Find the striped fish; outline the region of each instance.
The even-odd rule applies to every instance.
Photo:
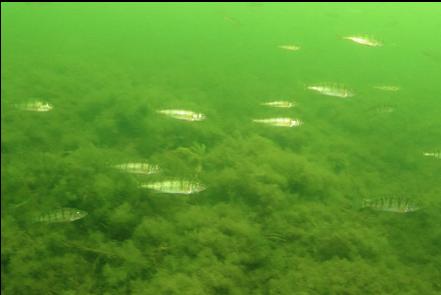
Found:
[[[383,104],[385,105],[381,105],[374,108],[374,111],[377,113],[383,114],[386,113],[391,113],[395,111],[395,107],[391,105]]]
[[[157,111],[158,113],[163,114],[176,119],[188,121],[201,121],[207,118],[204,114],[186,110],[172,109],[163,109],[165,110],[161,110]]]
[[[133,174],[139,174],[148,175],[158,173],[160,169],[158,165],[153,165],[146,163],[123,163],[125,164],[114,165],[113,167],[122,171]]]
[[[402,198],[391,198],[383,197],[385,198],[371,199],[364,199],[362,203],[362,208],[370,208],[379,211],[384,211],[400,213],[407,213],[416,211],[420,209],[420,207],[408,199]]]
[[[441,159],[441,151],[437,151],[439,152],[425,152],[424,151],[423,156],[429,157],[432,157],[436,159]]]
[[[354,93],[348,89],[343,86],[341,86],[334,84],[319,84],[317,85],[313,85],[307,86],[307,89],[318,92],[319,93],[323,95],[330,96],[345,98],[354,96]]]
[[[297,127],[303,125],[303,123],[301,120],[288,118],[271,118],[267,119],[254,119],[253,122],[265,124],[278,127]]]
[[[27,111],[40,112],[47,112],[52,110],[53,108],[54,107],[50,104],[46,102],[36,101],[31,101],[33,102],[29,102],[16,105],[17,108],[21,110]]]
[[[179,179],[175,180],[169,180],[156,182],[152,182],[139,185],[142,188],[150,189],[160,193],[177,194],[192,194],[200,192],[206,189],[206,187],[200,183],[196,181],[192,181],[183,179]]]
[[[85,217],[87,214],[87,212],[78,209],[72,208],[60,208],[45,214],[43,214],[39,216],[35,219],[36,222],[49,223],[63,223],[72,222],[80,219]]]
[[[287,101],[270,101],[272,102],[268,102],[262,103],[262,105],[271,107],[282,108],[290,108],[295,106],[295,103]]]

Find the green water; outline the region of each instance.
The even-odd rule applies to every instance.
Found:
[[[441,294],[441,159],[423,154],[441,152],[441,4],[400,3],[378,4],[271,4],[267,3],[179,4],[57,4],[41,3],[1,3],[1,256],[2,294],[303,294]],[[161,193],[138,187],[142,183],[159,182],[168,179],[185,179],[205,185],[207,190],[187,195]],[[421,206],[416,212],[400,213],[361,207],[365,199],[402,198]],[[160,166],[160,174],[136,175],[115,169],[114,165],[141,161]],[[165,109],[183,109],[205,114],[206,120],[188,122],[156,112]],[[345,98],[323,95],[307,87],[321,84],[348,88],[355,96]],[[301,120],[304,124],[293,128],[269,126],[252,120],[285,117]],[[56,220],[60,207],[82,210],[88,215],[71,222],[34,222]],[[360,35],[379,40],[383,46],[364,46],[343,38]],[[37,100],[54,107],[45,113],[25,110],[23,106]],[[296,102],[295,108],[269,108],[261,103],[278,100]],[[299,50],[283,50],[279,45],[297,45]],[[396,86],[398,91],[380,90],[376,86]]]

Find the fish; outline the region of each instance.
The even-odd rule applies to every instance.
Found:
[[[199,182],[190,180],[182,179],[171,179],[173,180],[168,180],[141,184],[140,187],[143,188],[150,189],[159,193],[178,194],[183,194],[187,195],[197,193],[206,190],[206,186]]]
[[[437,159],[441,159],[441,151],[436,151],[438,152],[425,152],[424,151],[423,156],[429,157],[433,157]]]
[[[396,92],[400,90],[400,87],[396,86],[388,85],[378,85],[380,86],[375,86],[372,88],[379,90],[385,91]]]
[[[303,123],[302,121],[298,119],[286,118],[271,118],[267,119],[254,119],[253,122],[266,124],[268,125],[280,127],[297,127],[303,125]]]
[[[362,208],[370,208],[374,210],[380,211],[384,211],[400,213],[407,213],[416,211],[422,209],[417,204],[408,199],[402,198],[393,198],[395,197],[390,198],[384,197],[385,198],[380,198],[372,200],[373,199],[364,199],[362,202]]]
[[[133,174],[139,174],[148,175],[158,173],[160,170],[159,166],[146,163],[126,163],[122,164],[114,165],[113,167],[122,171]]]
[[[165,110],[161,110],[157,111],[157,112],[168,116],[176,119],[188,121],[201,121],[207,118],[204,114],[186,110],[172,109],[163,109]]]
[[[383,105],[379,106],[375,108],[375,112],[382,114],[387,113],[391,113],[395,111],[395,107],[390,105]]]
[[[88,213],[84,211],[78,209],[72,208],[62,208],[54,210],[48,213],[43,214],[39,216],[35,219],[36,222],[45,223],[64,223],[71,222],[84,218]]]
[[[222,18],[225,20],[225,21],[235,26],[239,27],[241,26],[241,22],[237,19],[233,17],[226,15]]]
[[[300,46],[294,45],[290,44],[292,45],[279,45],[278,48],[290,51],[296,51],[300,50]]]
[[[268,102],[262,103],[262,105],[271,107],[282,108],[290,108],[295,106],[295,103],[287,101],[270,101],[272,102]]]
[[[379,47],[383,45],[380,41],[376,40],[375,39],[362,36],[345,36],[347,37],[343,37],[343,39],[349,40],[355,43],[366,46],[373,47]]]
[[[27,111],[42,112],[47,112],[52,110],[53,108],[54,107],[50,104],[46,102],[36,101],[31,101],[33,102],[29,102],[16,105],[17,108],[21,110]]]
[[[323,95],[338,97],[345,98],[351,97],[355,95],[352,91],[348,89],[343,86],[339,86],[335,84],[320,84],[316,85],[313,85],[307,86],[307,89],[318,92],[319,93]]]

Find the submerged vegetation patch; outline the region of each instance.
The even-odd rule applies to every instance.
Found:
[[[380,8],[343,4],[331,10],[325,3],[315,6],[287,4],[188,5],[139,4],[98,6],[86,4],[13,3],[2,6],[1,173],[1,256],[2,294],[395,294],[439,294],[441,290],[441,201],[439,148],[440,144],[439,90],[425,86],[439,83],[437,59],[416,55],[421,35],[411,31],[415,43],[397,39],[403,28],[426,25],[421,19],[438,17],[415,4],[415,16],[378,18]],[[408,73],[395,59],[397,52],[399,57],[422,66],[424,73]],[[378,38],[348,32],[348,28],[365,27],[368,22]],[[439,40],[432,39],[424,46],[441,49]],[[341,84],[319,81],[346,81]]]

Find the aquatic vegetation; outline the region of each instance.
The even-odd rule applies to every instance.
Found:
[[[28,3],[2,3],[1,176],[1,294],[399,294],[440,294],[441,230],[439,171],[439,113],[437,62],[421,54],[429,46],[435,51],[440,43],[435,38],[424,40],[420,32],[433,33],[421,25],[421,18],[438,20],[438,9],[421,9],[421,4],[404,4],[391,15],[389,5],[355,7],[349,3],[331,11],[322,5],[271,4],[193,5],[110,4],[104,9],[86,4]],[[359,27],[360,23],[391,45],[383,49],[353,48],[337,37],[350,27]],[[54,106],[49,113],[34,113],[16,108],[25,98],[45,99],[32,112]],[[364,202],[365,209],[360,210],[362,199],[386,195],[419,196],[415,199],[374,198]],[[298,40],[303,48],[292,47],[276,48],[287,40]],[[333,83],[314,84],[305,90],[305,81],[343,81],[344,85]],[[279,128],[300,126],[300,118],[307,124],[299,129]],[[180,107],[158,114],[164,106]],[[321,99],[315,95],[331,95],[338,99]],[[344,100],[356,93],[358,99]],[[392,116],[387,112],[399,107]],[[313,24],[302,22],[313,18]]]
[[[196,142],[194,144],[189,147],[179,147],[176,151],[176,152],[179,156],[180,157],[184,159],[191,165],[196,168],[195,169],[196,175],[200,174],[201,173],[204,162],[204,158],[206,155],[206,147],[204,144],[200,144]]]

